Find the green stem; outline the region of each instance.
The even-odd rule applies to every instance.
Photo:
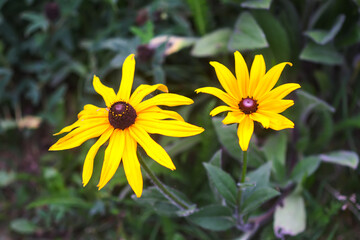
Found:
[[[240,184],[243,184],[245,181],[247,169],[247,151],[243,151],[243,163],[241,179],[240,180]],[[242,195],[242,190],[243,190],[241,186],[240,186],[238,191],[237,202],[238,203],[237,205],[238,209],[240,206]]]
[[[138,153],[138,158],[140,163],[142,167],[145,171],[154,184],[159,190],[166,198],[180,209],[183,210],[188,210],[190,207],[175,195],[167,189],[163,183],[157,178],[145,162],[141,155],[139,154]]]

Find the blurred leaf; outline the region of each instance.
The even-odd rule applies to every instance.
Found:
[[[335,108],[323,100],[302,90],[297,90],[296,93],[297,94],[299,98],[299,102],[301,102],[301,104],[307,107],[306,111],[303,112],[309,112],[311,109],[316,108],[324,109],[330,112],[335,112]]]
[[[322,161],[327,162],[333,163],[349,167],[355,169],[357,168],[359,162],[359,158],[356,152],[341,150],[342,151],[337,151],[325,154],[320,154],[319,156]]]
[[[302,60],[306,60],[312,62],[324,64],[329,65],[338,65],[342,64],[344,60],[342,55],[336,51],[336,50],[333,46],[329,45],[318,45],[314,43],[310,42],[305,47],[302,51],[300,55],[300,59]]]
[[[89,209],[92,205],[89,203],[80,198],[68,196],[52,196],[50,197],[43,197],[36,200],[30,203],[27,207],[28,209],[33,208],[50,205],[66,206],[71,207],[77,207]]]
[[[5,187],[9,185],[13,182],[14,182],[15,178],[15,172],[11,171],[9,172],[2,170],[0,172],[0,187]]]
[[[253,15],[255,19],[261,28],[263,32],[264,36],[262,37],[266,38],[269,48],[273,54],[276,60],[280,62],[285,61],[289,61],[291,54],[290,43],[289,37],[286,31],[283,23],[269,11],[260,10],[258,11],[254,11]]]
[[[196,57],[204,57],[213,56],[222,53],[226,53],[227,51],[227,45],[231,34],[231,30],[227,28],[223,28],[215,31],[211,33],[205,35],[201,38],[196,41],[194,46],[190,54]]]
[[[217,167],[221,168],[221,161],[222,151],[221,149],[217,151],[210,160],[209,163]]]
[[[120,52],[128,49],[128,40],[121,38],[117,37],[115,38],[109,38],[104,40],[97,44],[99,46],[96,48],[101,49],[107,49],[116,52]]]
[[[293,194],[288,196],[284,199],[283,204],[280,204],[276,207],[274,217],[274,229],[275,235],[279,238],[284,238],[284,235],[289,235],[294,236],[304,231],[306,226],[306,212],[303,197],[297,194],[295,195]]]
[[[360,42],[360,22],[356,22],[358,23],[354,23],[354,25],[350,27],[350,28],[347,32],[347,33],[339,35],[339,41],[336,42],[339,46],[343,48],[351,46]]]
[[[195,136],[187,138],[183,138],[178,140],[174,142],[174,144],[165,147],[166,150],[168,154],[172,157],[173,157],[188,150],[193,147],[200,142],[201,138],[200,134]]]
[[[235,205],[236,203],[237,188],[235,182],[231,176],[220,168],[208,163],[203,163],[204,166],[207,172],[209,179],[214,185],[218,191],[226,200]]]
[[[12,72],[11,70],[6,68],[0,67],[0,79],[1,77],[0,86],[0,99],[3,98],[5,92],[5,88],[9,82],[12,76]]]
[[[224,206],[218,205],[209,205],[200,209],[189,217],[188,219],[192,222],[204,228],[214,231],[223,231],[228,229],[234,226],[235,222],[233,218],[232,217],[232,212],[230,208]]]
[[[238,141],[237,130],[237,126],[236,124],[230,125],[224,125],[222,122],[223,118],[217,117],[213,117],[212,120],[216,132],[219,140],[222,146],[226,147],[225,148],[233,158],[240,160],[242,159],[242,151],[239,145]]]
[[[194,1],[192,0],[188,0],[186,1],[189,6],[195,21],[195,25],[200,35],[204,35],[206,32],[208,28],[208,27],[207,23],[210,21],[208,21],[209,11],[208,1],[206,0],[198,0]]]
[[[160,66],[162,65],[158,65],[153,67],[153,77],[154,75],[153,82],[155,84],[166,84],[166,78],[165,73],[162,67]]]
[[[285,171],[286,152],[287,150],[287,136],[286,132],[278,132],[278,133],[271,135],[266,141],[263,148],[267,160],[272,162],[272,166],[274,173],[275,178],[280,181],[284,179]]]
[[[303,180],[304,177],[308,177],[312,175],[318,168],[320,165],[320,161],[319,157],[313,156],[308,157],[304,158],[298,162],[292,171],[290,177],[293,180],[299,183]]]
[[[345,20],[345,16],[346,15],[342,14],[335,20],[335,23],[330,30],[316,30],[318,29],[310,30],[306,31],[305,34],[306,35],[312,39],[314,41],[319,44],[323,45],[328,43],[332,40],[333,40],[340,30]]]
[[[10,223],[10,229],[18,233],[23,234],[30,234],[34,233],[37,229],[37,227],[35,224],[28,220],[23,218],[17,218],[19,219],[12,220]]]
[[[154,25],[151,21],[147,21],[141,28],[133,26],[130,29],[131,32],[141,39],[141,43],[144,44],[146,44],[150,42],[150,41],[154,36]]]
[[[245,8],[260,9],[270,9],[270,6],[272,2],[272,0],[248,0],[242,3],[241,2],[241,6]]]
[[[259,187],[254,190],[244,201],[242,205],[242,208],[241,213],[244,214],[248,213],[254,210],[260,206],[265,202],[271,199],[280,194],[279,192],[274,189],[270,187]]]
[[[3,6],[8,0],[0,0],[0,10],[1,10]]]
[[[232,51],[235,50],[249,50],[263,48],[267,47],[268,43],[265,37],[264,33],[252,15],[248,12],[243,12],[238,18],[235,24],[235,28],[230,38],[229,47]]]
[[[42,30],[43,31],[47,30],[49,23],[43,14],[40,14],[32,12],[26,12],[21,15],[21,18],[26,20],[30,22],[25,31],[25,35],[28,36],[34,32],[38,30]]]

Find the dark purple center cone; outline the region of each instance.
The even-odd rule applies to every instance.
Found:
[[[135,109],[129,104],[121,101],[122,102],[117,102],[113,104],[109,110],[109,113],[108,118],[111,125],[115,128],[124,130],[130,126],[135,123],[135,120],[137,116]]]
[[[249,97],[245,98],[243,98],[238,105],[240,110],[246,114],[250,114],[256,112],[258,106],[257,101]]]

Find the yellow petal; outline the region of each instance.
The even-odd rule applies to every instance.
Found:
[[[301,87],[299,84],[295,83],[288,83],[279,86],[272,90],[271,91],[260,98],[259,97],[259,101],[261,101],[267,99],[281,99],[283,98],[293,91]]]
[[[142,102],[136,106],[134,106],[135,109],[137,113],[138,113],[150,107],[158,105],[171,106],[188,105],[193,103],[193,100],[184,96],[176,94],[170,93],[161,93],[152,98],[149,99]]]
[[[251,68],[250,72],[249,92],[249,97],[253,97],[254,95],[255,90],[257,87],[261,78],[265,75],[266,68],[264,59],[262,55],[256,55]]]
[[[271,99],[260,103],[259,104],[258,109],[260,110],[272,112],[276,113],[280,113],[284,111],[288,108],[295,104],[293,100],[280,100],[274,99],[276,100]]]
[[[270,128],[276,130],[276,131],[281,130],[288,128],[294,128],[294,123],[287,118],[277,113],[270,112],[264,111],[260,111],[258,112],[266,116],[270,119]]]
[[[242,113],[244,112],[236,111],[238,112],[229,112],[222,122],[224,124],[229,124],[238,123],[242,122],[242,121],[244,118],[246,114]]]
[[[113,176],[117,170],[118,168],[125,151],[126,151],[125,146],[125,136],[124,131],[119,129],[115,129],[110,138],[109,144],[107,148],[106,148],[104,160],[101,172],[100,180],[98,186],[99,190],[103,188],[110,180]]]
[[[53,134],[55,136],[63,133],[72,131],[75,128],[82,126],[84,127],[85,126],[90,125],[92,126],[107,123],[108,121],[108,117],[106,116],[98,116],[100,117],[85,118],[79,119],[74,123],[73,124],[63,128],[62,130],[57,133]]]
[[[137,144],[130,134],[129,131],[125,131],[126,135],[126,144],[123,158],[123,162],[125,173],[127,179],[129,184],[135,193],[138,198],[141,197],[143,188],[143,180],[141,172],[140,166],[137,155]]]
[[[138,113],[138,116],[140,116],[140,118],[147,119],[155,119],[159,120],[166,119],[173,119],[181,121],[185,121],[184,120],[181,115],[174,111],[167,110],[163,110],[156,106],[153,107],[149,108],[148,108]]]
[[[193,136],[199,134],[204,131],[204,129],[188,123],[182,121],[172,120],[160,120],[146,119],[142,119],[138,117],[135,124],[139,124],[146,132],[155,134],[159,134],[167,136],[178,137],[184,137]]]
[[[227,111],[232,111],[233,109],[228,106],[219,106],[215,108],[210,112],[211,117],[212,116],[215,116],[219,114],[220,113]]]
[[[243,151],[247,151],[252,134],[253,134],[254,126],[253,120],[247,115],[239,125],[237,133],[239,140],[239,144],[242,150]]]
[[[104,100],[107,107],[110,107],[112,103],[116,102],[115,101],[116,96],[114,90],[102,84],[100,80],[97,76],[94,75],[93,80],[93,86],[96,92],[102,96]]]
[[[76,147],[80,145],[87,140],[97,137],[104,133],[107,128],[108,128],[109,124],[107,121],[106,123],[104,123],[92,126],[93,125],[80,126],[82,127],[77,128],[62,138],[60,139],[53,145],[49,148],[49,151],[55,151],[69,149]]]
[[[292,66],[292,63],[288,62],[284,62],[284,63],[277,64],[277,65],[273,67],[266,73],[264,77],[261,78],[255,90],[254,95],[253,95],[255,99],[259,99],[262,96],[267,93],[274,87],[278,80],[284,68],[287,64],[291,66]]]
[[[222,64],[214,61],[209,63],[215,68],[216,74],[220,83],[226,92],[231,96],[236,99],[240,99],[239,89],[238,86],[236,78],[234,76],[229,69]]]
[[[150,157],[157,162],[163,166],[168,168],[175,171],[175,167],[170,157],[166,151],[157,143],[153,140],[145,130],[140,127],[137,127],[137,125],[134,125],[129,128],[132,137],[140,144],[147,154]]]
[[[269,128],[270,124],[270,119],[267,117],[261,114],[261,113],[256,112],[251,114],[250,113],[250,118],[255,121],[260,122],[265,129]]]
[[[130,97],[132,87],[134,78],[135,66],[135,56],[134,54],[130,54],[125,60],[122,67],[122,77],[120,87],[116,97],[116,101],[120,101],[121,100],[127,102],[129,101],[129,97]]]
[[[86,158],[84,162],[82,176],[83,186],[86,186],[89,181],[91,177],[93,172],[93,168],[94,158],[100,147],[108,140],[112,133],[114,129],[114,128],[110,126],[107,129],[100,137],[94,145],[92,146],[87,154]]]
[[[234,54],[235,60],[235,70],[237,81],[238,81],[239,91],[241,95],[240,97],[243,98],[247,98],[249,95],[248,91],[249,85],[249,73],[247,65],[243,57],[240,53],[241,52],[236,51]]]
[[[107,112],[106,108],[101,108],[91,104],[86,104],[88,105],[85,105],[83,110],[78,114],[78,119],[83,118],[88,118],[100,116],[108,116],[108,110]]]
[[[237,99],[235,99],[226,93],[221,90],[217,88],[211,87],[205,87],[194,90],[197,93],[205,93],[210,94],[218,98],[228,105],[236,108],[239,102]]]
[[[149,85],[142,84],[137,88],[131,96],[129,102],[132,106],[135,106],[141,102],[144,98],[145,97],[156,90],[160,90],[167,93],[168,92],[168,88],[164,85],[163,84]]]

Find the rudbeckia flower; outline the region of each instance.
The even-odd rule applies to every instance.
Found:
[[[236,78],[227,67],[217,62],[209,62],[215,68],[216,74],[220,83],[226,92],[214,87],[204,87],[196,90],[197,93],[201,92],[214,95],[228,105],[218,106],[211,111],[209,115],[214,116],[222,112],[228,111],[227,115],[222,122],[225,124],[239,123],[237,133],[239,140],[239,145],[243,151],[247,151],[252,134],[254,130],[254,121],[260,122],[264,128],[270,128],[276,130],[280,130],[294,127],[294,123],[287,118],[279,114],[294,104],[293,100],[284,100],[283,98],[296,89],[300,88],[300,84],[292,83],[284,84],[273,89],[286,65],[293,65],[289,62],[281,63],[273,67],[267,72],[264,59],[262,55],[256,55],[249,74],[248,68],[241,54],[238,51],[234,53],[235,59],[235,70]]]
[[[113,89],[103,85],[98,77],[94,75],[93,84],[95,91],[103,97],[106,107],[101,108],[90,104],[84,106],[84,108],[78,115],[78,120],[71,125],[64,128],[54,135],[70,132],[50,147],[50,151],[70,149],[78,146],[87,140],[98,137],[98,139],[88,152],[83,167],[83,172],[82,177],[84,187],[89,181],[93,172],[93,168],[94,158],[99,148],[109,139],[109,143],[106,149],[98,188],[101,189],[106,185],[116,172],[121,161],[122,160],[126,177],[137,197],[141,197],[143,186],[143,181],[137,154],[137,144],[141,146],[150,158],[173,171],[175,167],[167,152],[157,143],[151,138],[149,134],[161,134],[166,136],[179,137],[186,137],[196,135],[204,131],[204,129],[185,122],[179,114],[173,111],[159,109],[158,105],[171,106],[188,105],[194,102],[186,97],[168,92],[168,88],[164,84],[148,85],[141,85],[130,95],[132,89],[135,67],[135,61],[134,54],[128,56],[124,62],[122,70],[122,79],[118,93],[116,95]],[[159,90],[165,92],[143,101],[144,98],[155,90]]]

